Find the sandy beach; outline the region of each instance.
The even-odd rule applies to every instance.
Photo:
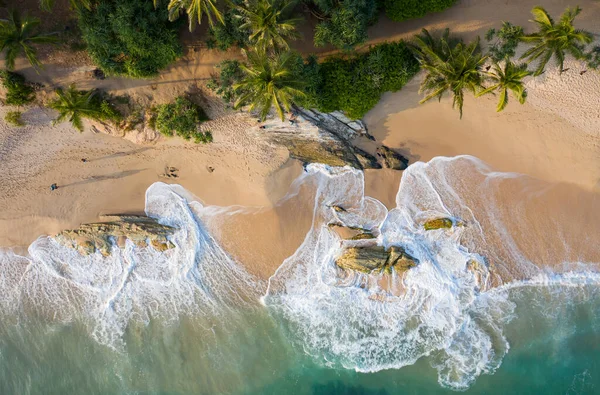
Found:
[[[269,220],[284,223],[288,210],[277,208],[277,203],[286,193],[291,183],[302,171],[299,163],[288,159],[287,150],[267,144],[259,135],[256,121],[245,114],[212,103],[209,111],[215,120],[206,125],[215,137],[215,142],[205,146],[188,143],[178,139],[164,139],[152,145],[135,144],[121,138],[92,133],[89,129],[80,134],[66,124],[53,126],[51,110],[32,108],[24,112],[27,127],[17,129],[0,122],[0,155],[3,171],[0,181],[0,246],[26,246],[36,237],[97,219],[100,214],[143,211],[145,190],[156,181],[180,184],[206,204],[223,206],[238,205],[277,214]],[[400,92],[385,94],[379,104],[364,117],[369,130],[377,140],[404,153],[412,161],[427,161],[436,156],[473,155],[488,163],[497,171],[522,173],[549,182],[574,184],[593,194],[599,194],[600,166],[600,75],[592,70],[580,76],[581,64],[568,62],[569,71],[561,75],[553,68],[537,80],[528,82],[529,96],[525,106],[512,102],[503,113],[495,113],[495,97],[467,98],[463,120],[451,107],[449,98],[419,106],[418,75]],[[71,67],[50,64],[38,75],[20,59],[15,68],[32,80],[46,84],[41,98],[48,97],[53,87],[75,82],[82,88],[98,87],[116,94],[126,93],[138,100],[156,103],[165,102],[208,78],[223,55],[215,51],[202,50],[189,53],[154,80],[135,80],[113,77],[100,82],[87,77],[90,66]],[[469,38],[507,20],[529,27],[529,12],[535,1],[512,1],[466,0],[444,12],[413,21],[393,24],[385,18],[370,30],[372,42],[410,37],[423,27],[433,30],[447,26]],[[379,199],[389,208],[394,207],[401,171],[366,171],[367,194]],[[600,16],[600,5],[590,0],[580,4],[584,10],[577,22],[583,28],[593,29]],[[273,264],[300,243],[305,233],[298,231],[284,237],[285,252],[272,257]],[[544,5],[552,14],[562,12],[564,1],[546,1]],[[177,167],[179,177],[173,180],[161,177],[167,167]],[[59,190],[51,192],[49,185],[57,182]],[[235,50],[228,57],[240,56]],[[261,243],[272,245],[272,238]]]

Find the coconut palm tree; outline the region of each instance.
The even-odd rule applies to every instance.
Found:
[[[98,97],[96,90],[84,91],[80,91],[76,89],[75,85],[70,85],[66,91],[60,88],[55,91],[57,96],[55,100],[49,103],[48,107],[58,111],[59,115],[54,121],[55,124],[68,120],[78,131],[83,132],[83,118],[88,119],[101,121],[106,120],[116,121],[120,119],[120,114],[106,101]]]
[[[263,50],[270,48],[275,50],[280,49],[290,49],[286,39],[295,39],[299,36],[295,28],[300,18],[288,18],[287,15],[290,8],[294,3],[288,0],[245,0],[243,4],[237,8],[239,12],[239,17],[243,22],[239,30],[246,30],[250,32],[249,38],[251,43],[258,46]]]
[[[241,82],[232,87],[239,96],[234,106],[236,109],[248,104],[250,111],[258,110],[261,121],[265,119],[273,106],[283,122],[285,118],[285,111],[289,111],[295,98],[305,96],[301,89],[303,85],[296,77],[292,71],[293,53],[285,52],[269,55],[262,50],[248,52],[244,51],[248,59],[248,65],[241,65],[244,76]]]
[[[70,4],[72,8],[78,10],[82,8],[89,10],[91,9],[92,0],[69,0]],[[41,8],[46,11],[52,11],[50,10],[54,7],[55,0],[40,0],[40,8]]]
[[[537,32],[523,36],[521,41],[534,45],[522,55],[520,59],[526,59],[529,63],[538,60],[539,62],[534,74],[535,76],[542,74],[548,62],[554,57],[561,73],[564,71],[564,63],[565,55],[568,53],[577,59],[581,59],[585,58],[585,46],[593,41],[593,35],[586,31],[577,29],[573,26],[573,22],[576,17],[581,11],[581,7],[571,8],[567,8],[557,23],[552,19],[543,7],[537,6],[532,9],[532,13],[534,17],[533,22],[537,24],[538,28]]]
[[[189,22],[189,30],[193,31],[197,24],[201,23],[203,15],[206,15],[210,26],[214,26],[215,19],[224,25],[225,21],[223,15],[216,6],[217,2],[216,0],[170,0],[168,5],[169,15],[169,19],[172,21],[176,20],[183,12],[187,13]],[[155,8],[161,0],[154,0]]]
[[[508,90],[512,91],[516,99],[522,104],[526,102],[527,92],[522,80],[533,73],[527,69],[527,64],[515,64],[506,57],[503,68],[498,63],[494,63],[492,72],[486,73],[488,80],[492,82],[491,86],[480,92],[476,96],[478,97],[496,91],[500,93],[499,101],[497,107],[498,112],[502,111],[508,103]]]
[[[487,58],[479,49],[479,38],[467,45],[456,39],[450,37],[449,29],[446,29],[439,39],[433,38],[427,30],[423,29],[421,34],[415,36],[415,40],[412,46],[413,51],[426,75],[421,84],[419,92],[427,95],[419,102],[422,104],[434,98],[441,99],[445,92],[449,92],[453,97],[453,108],[458,108],[461,119],[463,114],[464,94],[465,90],[475,94],[484,88],[482,84],[484,80],[481,69]]]
[[[14,70],[15,61],[18,55],[23,51],[32,66],[42,66],[36,55],[36,49],[31,45],[45,43],[54,43],[58,39],[52,34],[43,34],[37,33],[37,28],[40,23],[39,19],[26,16],[21,17],[17,10],[10,10],[8,19],[0,19],[0,52],[6,50],[5,59],[7,69]]]

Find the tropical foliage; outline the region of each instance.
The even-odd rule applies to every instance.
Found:
[[[457,1],[455,0],[384,0],[384,6],[386,14],[389,18],[395,21],[402,21],[408,19],[419,18],[429,13],[442,11],[451,6]]]
[[[220,70],[218,78],[215,75],[207,85],[211,89],[217,93],[225,102],[229,103],[235,101],[236,95],[233,86],[241,81],[245,76],[245,74],[241,67],[241,63],[236,60],[224,60],[217,66]]]
[[[522,55],[521,59],[525,59],[529,62],[538,62],[534,75],[539,75],[543,73],[549,61],[554,58],[562,73],[564,70],[564,63],[565,57],[568,53],[577,59],[586,59],[585,46],[593,41],[593,35],[586,31],[575,28],[573,24],[575,18],[581,12],[581,8],[577,7],[573,8],[567,8],[558,22],[555,22],[543,7],[537,6],[532,9],[532,13],[534,17],[533,22],[538,26],[538,31],[521,37],[522,41],[533,45]]]
[[[224,14],[224,23],[215,24],[209,28],[209,37],[207,41],[207,46],[210,48],[217,48],[224,51],[233,46],[244,48],[249,44],[249,32],[240,28],[244,23],[236,6],[238,6],[242,3],[241,0],[234,0],[233,5],[235,6],[228,9]]]
[[[327,44],[331,44],[338,48],[342,49],[349,50],[366,41],[367,37],[367,28],[376,22],[378,17],[378,10],[377,3],[371,0],[346,0],[342,2],[335,0],[312,0],[307,2],[316,16],[322,21],[316,27],[314,38],[314,42],[316,46],[323,46]]]
[[[498,30],[491,28],[486,34],[486,39],[490,44],[488,55],[496,62],[499,62],[507,57],[511,58],[515,56],[517,48],[524,34],[523,27],[514,25],[509,22],[503,22],[502,27]]]
[[[10,111],[6,113],[5,118],[4,118],[6,122],[14,126],[20,127],[25,125],[25,124],[21,118],[22,114],[20,111]]]
[[[449,29],[446,29],[440,38],[433,38],[427,30],[423,29],[421,34],[415,36],[414,52],[419,62],[426,73],[420,87],[420,92],[426,95],[419,103],[424,103],[436,97],[439,101],[445,93],[450,93],[453,98],[453,108],[457,108],[462,119],[465,91],[475,94],[484,89],[481,69],[488,58],[480,51],[479,38],[468,44],[450,37]]]
[[[7,20],[0,20],[0,52],[5,52],[5,60],[6,68],[10,70],[14,70],[16,58],[22,53],[24,53],[31,65],[40,68],[41,64],[37,58],[37,52],[33,44],[54,43],[58,40],[53,34],[43,34],[38,32],[38,27],[40,23],[40,19],[29,17],[26,15],[22,17],[17,10],[11,10]]]
[[[169,20],[173,21],[179,18],[181,14],[186,13],[188,16],[189,26],[189,30],[193,31],[196,26],[201,23],[203,16],[206,15],[210,26],[214,26],[216,21],[224,24],[224,17],[217,7],[217,0],[170,0],[168,7]],[[159,0],[154,0],[156,7]]]
[[[203,140],[201,132],[198,131],[198,123],[209,120],[201,108],[187,98],[181,96],[176,98],[174,102],[157,106],[155,125],[156,129],[164,135],[169,136],[177,135],[187,140],[193,137],[199,141]],[[205,137],[204,142],[212,141],[212,135]]]
[[[297,58],[291,51],[269,55],[260,51],[245,52],[248,59],[248,65],[240,65],[244,75],[240,82],[232,86],[238,97],[233,107],[238,108],[248,105],[250,111],[257,110],[261,121],[265,119],[273,107],[281,119],[285,120],[285,112],[290,110],[295,98],[305,96],[302,90],[303,84],[294,72],[294,63]]]
[[[288,0],[245,0],[242,6],[238,7],[239,17],[244,23],[240,26],[240,30],[249,32],[249,40],[251,44],[258,48],[258,50],[265,52],[269,49],[273,50],[286,49],[290,49],[287,40],[297,38],[296,24],[299,22],[299,18],[290,18],[289,14],[294,4]]]
[[[75,85],[70,85],[68,89],[64,90],[61,88],[55,90],[57,97],[47,105],[58,112],[58,116],[54,121],[55,124],[68,120],[78,131],[83,132],[83,119],[87,119],[101,121],[108,121],[117,122],[121,120],[122,116],[106,99],[102,98],[97,90],[84,91],[80,91],[76,89]]]
[[[503,67],[496,63],[493,66],[492,71],[486,73],[486,77],[492,85],[477,94],[477,97],[490,93],[499,92],[499,101],[497,107],[498,112],[504,110],[509,101],[508,96],[508,91],[511,91],[520,104],[524,104],[527,96],[527,92],[523,80],[526,77],[533,73],[527,69],[527,64],[515,64],[507,58]]]
[[[91,11],[85,9],[79,10],[79,24],[90,55],[105,73],[109,75],[122,75],[139,78],[151,77],[167,66],[181,55],[182,49],[178,40],[176,25],[168,21],[168,11],[162,7],[155,9],[150,1],[128,0],[101,0]]]
[[[77,10],[83,8],[90,10],[92,5],[92,0],[69,0],[70,5],[72,8]],[[47,11],[51,11],[55,3],[55,0],[40,0],[40,6],[43,10]]]
[[[419,70],[419,65],[404,42],[398,42],[382,44],[371,48],[369,52],[355,55],[351,57],[343,57],[339,56],[327,59],[318,66],[314,60],[306,62],[306,69],[302,79],[311,83],[306,88],[308,99],[314,103],[319,110],[326,112],[341,110],[354,119],[360,118],[376,105],[383,92],[400,90]]]
[[[23,76],[17,73],[11,72],[3,69],[0,73],[0,78],[2,81],[2,85],[6,91],[5,104],[19,106],[27,104],[31,102],[35,99],[35,92],[33,87],[29,84],[28,84]]]

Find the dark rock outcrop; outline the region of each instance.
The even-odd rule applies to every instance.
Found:
[[[437,219],[433,219],[426,221],[423,225],[424,229],[426,230],[447,229],[452,228],[454,223],[453,222],[450,218],[435,218]]]
[[[408,166],[409,160],[397,152],[383,145],[378,147],[376,153],[377,156],[380,157],[383,163],[384,167],[396,170],[405,170]]]
[[[402,247],[391,247],[387,250],[382,246],[376,246],[354,247],[348,247],[336,260],[336,265],[343,269],[368,273],[376,271],[382,272],[384,271],[389,273],[393,270],[398,273],[402,273],[417,265],[419,260],[409,255]]]
[[[113,244],[123,248],[128,238],[139,247],[145,247],[149,244],[159,251],[164,251],[175,246],[167,239],[177,230],[170,226],[159,224],[155,219],[145,216],[123,215],[102,216],[103,222],[83,224],[77,229],[62,231],[54,238],[61,243],[77,250],[84,255],[88,255],[98,251],[105,256],[109,255]]]

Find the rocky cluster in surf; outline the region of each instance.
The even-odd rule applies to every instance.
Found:
[[[147,216],[129,215],[108,215],[101,217],[102,222],[83,224],[77,229],[63,231],[55,236],[55,240],[64,245],[74,249],[83,255],[89,255],[99,251],[104,257],[110,255],[112,247],[116,245],[120,248],[124,248],[128,239],[138,247],[152,246],[156,251],[164,251],[176,247],[168,238],[177,230],[172,227],[158,223],[156,219]]]

